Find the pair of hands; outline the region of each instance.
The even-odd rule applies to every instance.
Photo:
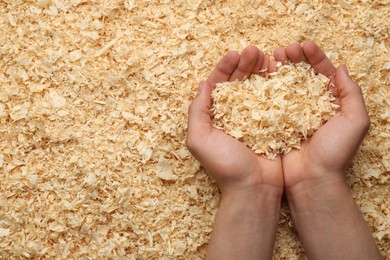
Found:
[[[240,56],[237,52],[230,51],[223,57],[207,80],[200,82],[198,95],[190,105],[187,142],[188,149],[217,182],[223,194],[238,190],[250,190],[255,191],[262,187],[270,187],[275,190],[281,195],[284,189],[288,194],[297,190],[303,184],[313,187],[318,183],[336,180],[344,180],[346,166],[355,153],[367,132],[369,127],[369,118],[364,103],[360,87],[349,77],[346,67],[342,65],[336,68],[321,49],[313,42],[306,42],[303,46],[296,44],[292,44],[286,48],[277,48],[274,52],[274,59],[270,59],[254,46],[247,47]],[[294,150],[287,154],[281,155],[275,161],[256,154],[239,141],[219,130],[212,127],[210,110],[212,105],[211,94],[217,83],[242,79],[249,74],[265,73],[276,71],[276,61],[285,62],[307,62],[319,73],[323,74],[331,79],[335,87],[331,89],[340,108],[335,116],[324,125],[309,139],[302,142],[301,150]]]

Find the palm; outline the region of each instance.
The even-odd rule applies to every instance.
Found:
[[[291,45],[286,49],[279,49],[275,50],[275,59],[285,62],[290,59],[293,62],[308,62],[316,71],[325,75],[331,78],[336,87],[331,89],[336,98],[335,102],[341,106],[336,115],[324,125],[309,139],[303,142],[300,151],[294,150],[284,156],[282,161],[284,173],[284,180],[286,188],[292,187],[296,184],[307,179],[315,178],[317,172],[339,173],[344,171],[346,165],[353,155],[364,137],[368,127],[368,118],[361,95],[357,85],[341,73],[342,68],[336,69],[319,47],[313,43],[307,43],[303,48],[298,45]],[[355,84],[354,88],[350,87]]]
[[[205,146],[215,148],[209,156],[209,160],[213,164],[204,166],[209,169],[211,173],[217,173],[215,177],[216,179],[220,178],[226,180],[236,181],[240,179],[248,177],[252,172],[261,172],[262,174],[257,177],[261,177],[261,182],[275,186],[279,186],[283,185],[281,175],[281,163],[280,158],[273,160],[269,160],[260,155],[257,155],[243,144],[237,140],[227,135],[222,131],[214,128]]]
[[[352,155],[351,147],[349,143],[353,140],[349,134],[351,132],[347,130],[351,128],[348,122],[347,123],[340,114],[330,120],[323,126],[309,139],[302,142],[301,151],[294,150],[283,156],[283,167],[285,174],[285,187],[291,187],[302,181],[314,177],[314,176],[305,173],[309,173],[308,169],[317,169],[321,171],[325,170],[331,172],[339,172],[343,170],[346,163]],[[345,133],[349,133],[347,137]]]
[[[264,54],[254,47],[248,47],[243,52],[241,56],[234,52],[228,52],[218,64],[216,68],[206,82],[201,83],[207,86],[205,95],[200,94],[196,101],[190,105],[196,107],[190,110],[189,131],[187,140],[187,144],[194,156],[199,160],[202,165],[217,181],[221,189],[234,183],[236,189],[238,182],[242,187],[250,183],[267,184],[280,188],[283,188],[283,182],[282,167],[280,158],[273,161],[267,159],[262,156],[256,154],[242,143],[219,130],[211,127],[210,111],[211,99],[210,93],[217,83],[237,80],[241,80],[246,76],[253,73],[258,73],[266,65],[268,69],[268,59],[264,57]],[[190,114],[194,110],[203,112],[197,113]]]

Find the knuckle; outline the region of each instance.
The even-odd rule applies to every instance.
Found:
[[[369,116],[366,113],[364,116],[360,117],[360,119],[356,121],[357,124],[359,128],[363,130],[366,134],[367,133],[369,129],[371,124]]]
[[[188,114],[194,113],[192,112],[195,110],[196,104],[195,100],[193,101],[192,101],[188,107]]]
[[[362,127],[365,131],[366,132],[369,130],[371,123],[370,119],[368,115],[366,115],[366,116],[362,121]]]
[[[195,156],[199,154],[203,150],[202,148],[204,145],[206,141],[203,135],[198,133],[192,132],[191,132],[187,134],[187,136],[185,142],[187,148],[190,152],[191,154]]]
[[[193,110],[194,102],[191,102],[188,107],[188,113],[189,113]]]
[[[193,153],[195,149],[196,145],[196,141],[195,143],[194,138],[188,135],[187,134],[186,142],[186,146],[191,153]]]
[[[363,92],[361,86],[356,82],[352,80],[352,84],[353,84],[355,89],[357,89],[360,95],[363,95]]]

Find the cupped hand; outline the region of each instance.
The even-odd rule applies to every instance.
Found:
[[[335,101],[340,107],[335,116],[326,123],[310,138],[302,142],[301,150],[294,150],[287,154],[283,155],[282,161],[285,187],[286,190],[293,189],[297,184],[307,182],[318,183],[326,181],[344,180],[345,172],[348,163],[353,157],[365,136],[369,127],[369,118],[364,103],[361,88],[349,77],[346,65],[341,65],[336,69],[324,52],[313,42],[307,42],[302,46],[298,44],[293,44],[285,48],[279,48],[275,50],[274,55],[275,59],[284,63],[290,61],[294,63],[303,62],[309,63],[317,72],[329,77],[331,81],[330,88],[336,99]]]
[[[200,82],[198,94],[190,106],[189,111],[188,133],[186,142],[187,146],[190,151],[206,170],[216,181],[222,193],[231,191],[244,190],[258,190],[265,186],[269,186],[281,193],[283,189],[283,179],[281,159],[270,160],[260,155],[256,154],[242,143],[218,129],[212,127],[211,112],[212,103],[211,94],[217,83],[238,80],[242,80],[246,75],[253,74],[263,73],[274,65],[264,54],[255,47],[249,46],[240,55],[236,52],[231,51],[226,54],[217,65],[207,80]]]

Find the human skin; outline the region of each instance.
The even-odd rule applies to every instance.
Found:
[[[344,65],[336,69],[320,48],[314,42],[307,42],[303,46],[296,44],[274,50],[274,59],[267,57],[254,46],[247,47],[240,56],[237,52],[228,52],[218,64],[207,80],[200,83],[198,95],[190,105],[187,141],[187,147],[206,170],[217,182],[222,194],[220,206],[217,214],[211,239],[207,250],[206,259],[271,259],[275,240],[281,197],[284,191],[287,198],[293,219],[309,259],[380,259],[381,257],[365,221],[354,201],[351,193],[345,183],[345,167],[355,153],[368,130],[369,120],[360,88],[349,76]],[[273,161],[257,155],[237,140],[212,127],[211,120],[211,93],[217,83],[244,79],[246,75],[258,73],[262,75],[276,70],[276,61],[287,62],[308,62],[317,72],[328,76],[333,83],[332,91],[340,108],[336,115],[316,132],[309,140],[303,142],[301,150],[294,150]]]
[[[330,78],[333,84],[330,89],[335,97],[335,101],[340,107],[335,116],[325,124],[310,138],[302,143],[300,150],[294,150],[282,156],[282,161],[284,180],[284,190],[290,208],[294,223],[309,259],[378,259],[382,258],[369,229],[346,184],[346,169],[348,164],[357,151],[369,128],[370,123],[364,102],[361,89],[358,84],[351,79],[345,65],[340,65],[337,69],[315,42],[307,42],[302,46],[294,43],[286,48],[279,48],[274,51],[275,60],[282,62],[307,62],[318,72]]]
[[[211,93],[217,82],[241,80],[247,75],[257,73],[265,67],[268,71],[269,60],[264,58],[264,54],[255,47],[251,46],[245,49],[240,56],[237,52],[228,52],[218,64],[207,80],[200,83],[198,95],[190,105],[187,141],[187,146],[191,152],[206,170],[217,182],[222,194],[221,201],[215,222],[210,242],[207,250],[206,259],[271,259],[274,246],[279,214],[281,197],[283,192],[283,184],[282,165],[280,157],[275,160],[270,160],[256,154],[239,141],[212,127],[210,115],[211,101]]]

